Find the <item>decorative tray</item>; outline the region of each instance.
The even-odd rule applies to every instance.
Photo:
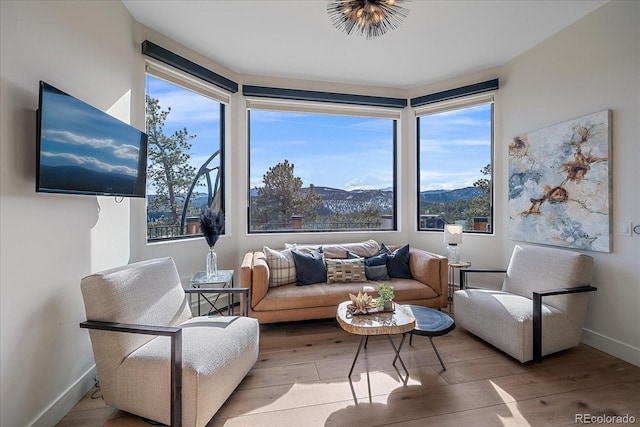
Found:
[[[352,309],[347,308],[347,312],[352,315],[370,315],[384,313],[390,313],[395,312],[395,303],[394,303],[391,309],[386,310],[382,307],[375,307],[365,313],[360,312],[356,313],[355,310],[350,310]]]

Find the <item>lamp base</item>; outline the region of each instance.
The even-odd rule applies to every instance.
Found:
[[[449,264],[454,264],[459,263],[460,259],[460,255],[458,245],[456,244],[449,244],[446,249],[447,251],[447,256]]]

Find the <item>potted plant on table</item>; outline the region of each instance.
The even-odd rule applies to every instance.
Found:
[[[392,310],[393,306],[393,299],[395,298],[393,286],[386,285],[385,283],[380,283],[378,291],[379,296],[376,302],[376,306],[384,309],[382,310]]]

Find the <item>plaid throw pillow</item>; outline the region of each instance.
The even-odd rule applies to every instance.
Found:
[[[279,251],[268,248],[266,245],[263,249],[269,269],[269,287],[275,287],[296,282],[296,271],[295,264],[292,253],[295,247]]]

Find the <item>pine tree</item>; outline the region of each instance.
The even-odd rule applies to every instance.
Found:
[[[170,106],[166,110],[162,110],[158,99],[146,96],[146,129],[148,136],[148,160],[147,175],[148,179],[156,189],[156,193],[150,204],[150,211],[162,211],[168,208],[171,213],[170,224],[177,225],[180,221],[178,213],[183,208],[185,196],[196,173],[195,167],[189,165],[191,144],[189,141],[197,136],[188,134],[186,127],[176,131],[168,137],[164,132],[165,121],[171,110]]]
[[[302,178],[294,176],[294,164],[290,164],[287,159],[270,168],[263,177],[264,186],[257,189],[258,193],[252,213],[254,218],[252,222],[257,223],[288,224],[292,215],[302,215],[306,221],[314,221],[317,216],[317,211],[322,203],[321,197],[315,193],[315,188],[312,183],[307,190],[302,189]]]

